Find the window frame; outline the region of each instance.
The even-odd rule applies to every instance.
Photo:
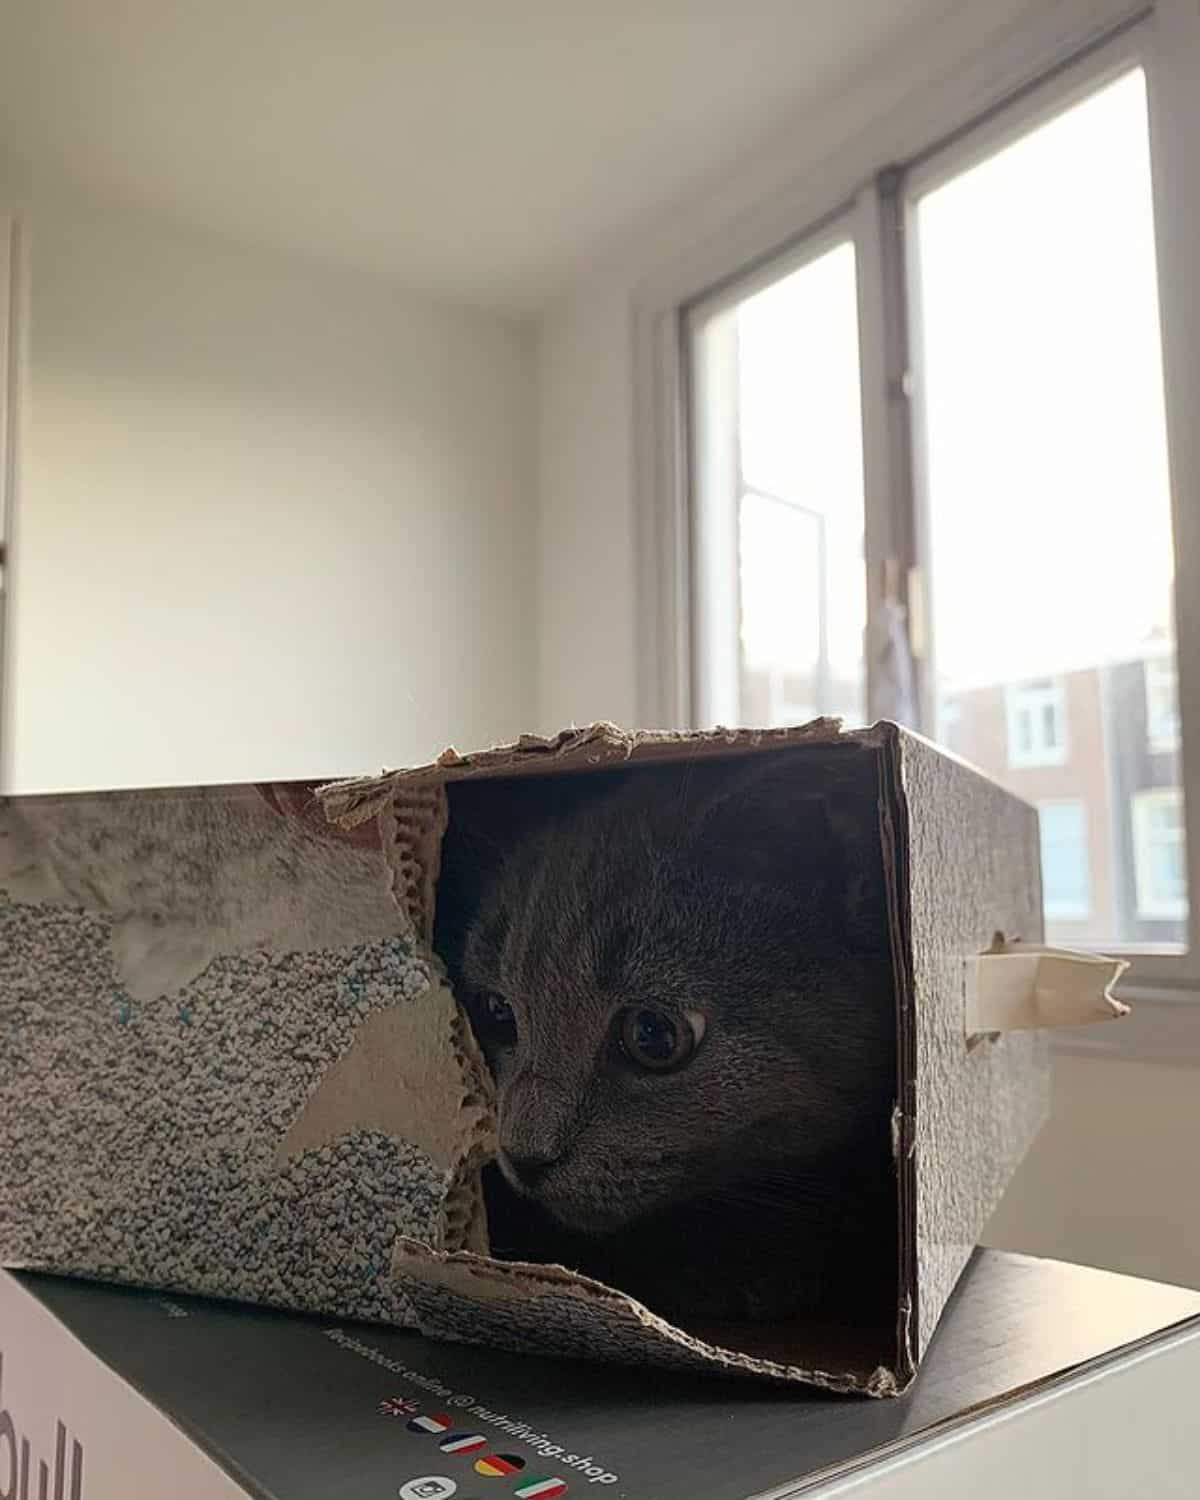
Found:
[[[932,553],[928,468],[922,440],[926,425],[921,376],[919,244],[914,222],[918,200],[1133,69],[1144,72],[1149,123],[1160,324],[1176,568],[1175,607],[1181,762],[1190,903],[1185,951],[1149,944],[1106,943],[1105,951],[1126,958],[1132,966],[1124,988],[1134,993],[1139,987],[1200,989],[1200,704],[1200,609],[1181,585],[1180,559],[1200,554],[1200,455],[1190,414],[1200,402],[1200,375],[1194,350],[1200,349],[1200,323],[1184,274],[1179,242],[1189,222],[1200,222],[1200,195],[1175,192],[1180,168],[1192,169],[1181,137],[1193,121],[1200,130],[1200,108],[1195,97],[1182,99],[1190,41],[1193,61],[1200,46],[1200,17],[1173,0],[1166,0],[1149,15],[1049,72],[1013,99],[912,160],[903,173],[906,298],[912,329],[908,366],[913,442],[915,565],[919,574],[928,572]],[[935,725],[936,623],[925,600],[926,635],[919,668],[923,724]]]
[[[1194,243],[1200,243],[1200,181],[1194,174],[1194,140],[1200,139],[1200,93],[1193,84],[1200,53],[1200,14],[1191,0],[1065,0],[958,59],[873,114],[865,91],[846,103],[841,130],[798,134],[792,166],[726,193],[719,212],[687,246],[646,275],[631,295],[634,519],[638,714],[645,725],[693,726],[712,721],[696,688],[699,636],[694,582],[695,540],[690,492],[690,382],[685,317],[692,304],[760,269],[839,218],[854,219],[858,257],[866,510],[869,717],[898,717],[874,670],[881,621],[890,602],[904,608],[926,723],[930,722],[933,675],[921,566],[927,554],[927,529],[917,500],[922,478],[912,370],[918,355],[897,304],[913,312],[905,254],[904,189],[938,169],[960,170],[969,151],[986,155],[1134,64],[1145,70],[1150,121],[1162,339],[1176,556],[1200,556],[1200,425],[1190,421],[1200,399],[1200,299],[1193,299]],[[1176,588],[1181,733],[1186,803],[1189,890],[1200,893],[1200,592]],[[1188,953],[1135,951],[1122,990],[1168,1004],[1171,989],[1200,993],[1200,900],[1192,899]]]

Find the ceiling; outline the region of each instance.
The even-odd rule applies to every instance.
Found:
[[[603,246],[737,161],[748,149],[954,7],[944,0],[423,0],[0,0],[0,142],[26,167],[239,239],[389,275],[430,293],[519,314],[548,299]]]

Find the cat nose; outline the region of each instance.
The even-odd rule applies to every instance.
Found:
[[[523,1186],[532,1189],[543,1179],[555,1160],[553,1156],[533,1154],[515,1154],[508,1152],[506,1157],[510,1170]]]

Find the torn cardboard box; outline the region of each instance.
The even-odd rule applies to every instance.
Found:
[[[323,789],[298,784],[8,799],[0,816],[0,1018],[9,1059],[0,1093],[0,1250],[4,1263],[415,1326],[435,1336],[540,1352],[763,1375],[881,1396],[909,1383],[978,1233],[1048,1110],[1045,1026],[1118,1014],[1107,993],[1115,968],[1036,949],[1042,933],[1036,813],[964,765],[889,724],[851,733],[820,720],[799,730],[632,736],[603,725]],[[696,1316],[669,1322],[621,1290],[554,1265],[492,1258],[482,1181],[497,1148],[493,1076],[432,946],[439,901],[455,889],[441,867],[444,835],[469,808],[531,805],[587,778],[647,776],[668,765],[702,766],[711,781],[766,755],[805,787],[855,786],[856,856],[880,869],[877,941],[890,974],[891,1111],[876,1148],[888,1180],[887,1227],[868,1259],[874,1293],[827,1309],[828,1317],[739,1324]]]

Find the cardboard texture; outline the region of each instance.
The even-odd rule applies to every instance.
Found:
[[[1036,813],[976,773],[891,724],[846,734],[831,720],[789,731],[629,735],[604,724],[465,757],[450,750],[432,766],[318,788],[297,785],[11,799],[0,812],[0,1018],[14,1062],[0,1085],[0,1253],[5,1263],[396,1323],[442,1338],[629,1363],[752,1374],[886,1396],[908,1385],[981,1227],[1048,1110],[1046,1042],[1037,1030],[969,1038],[964,1020],[969,964],[1003,936],[1035,943],[1042,937]],[[493,1087],[478,1047],[430,949],[448,785],[467,778],[546,777],[700,757],[736,760],[781,749],[795,753],[796,774],[819,778],[831,755],[870,756],[878,798],[863,814],[877,829],[886,874],[899,1058],[892,1140],[896,1172],[896,1235],[879,1249],[899,1287],[892,1328],[857,1327],[843,1309],[832,1327],[677,1328],[620,1292],[557,1267],[489,1260],[479,1170],[496,1151]]]

